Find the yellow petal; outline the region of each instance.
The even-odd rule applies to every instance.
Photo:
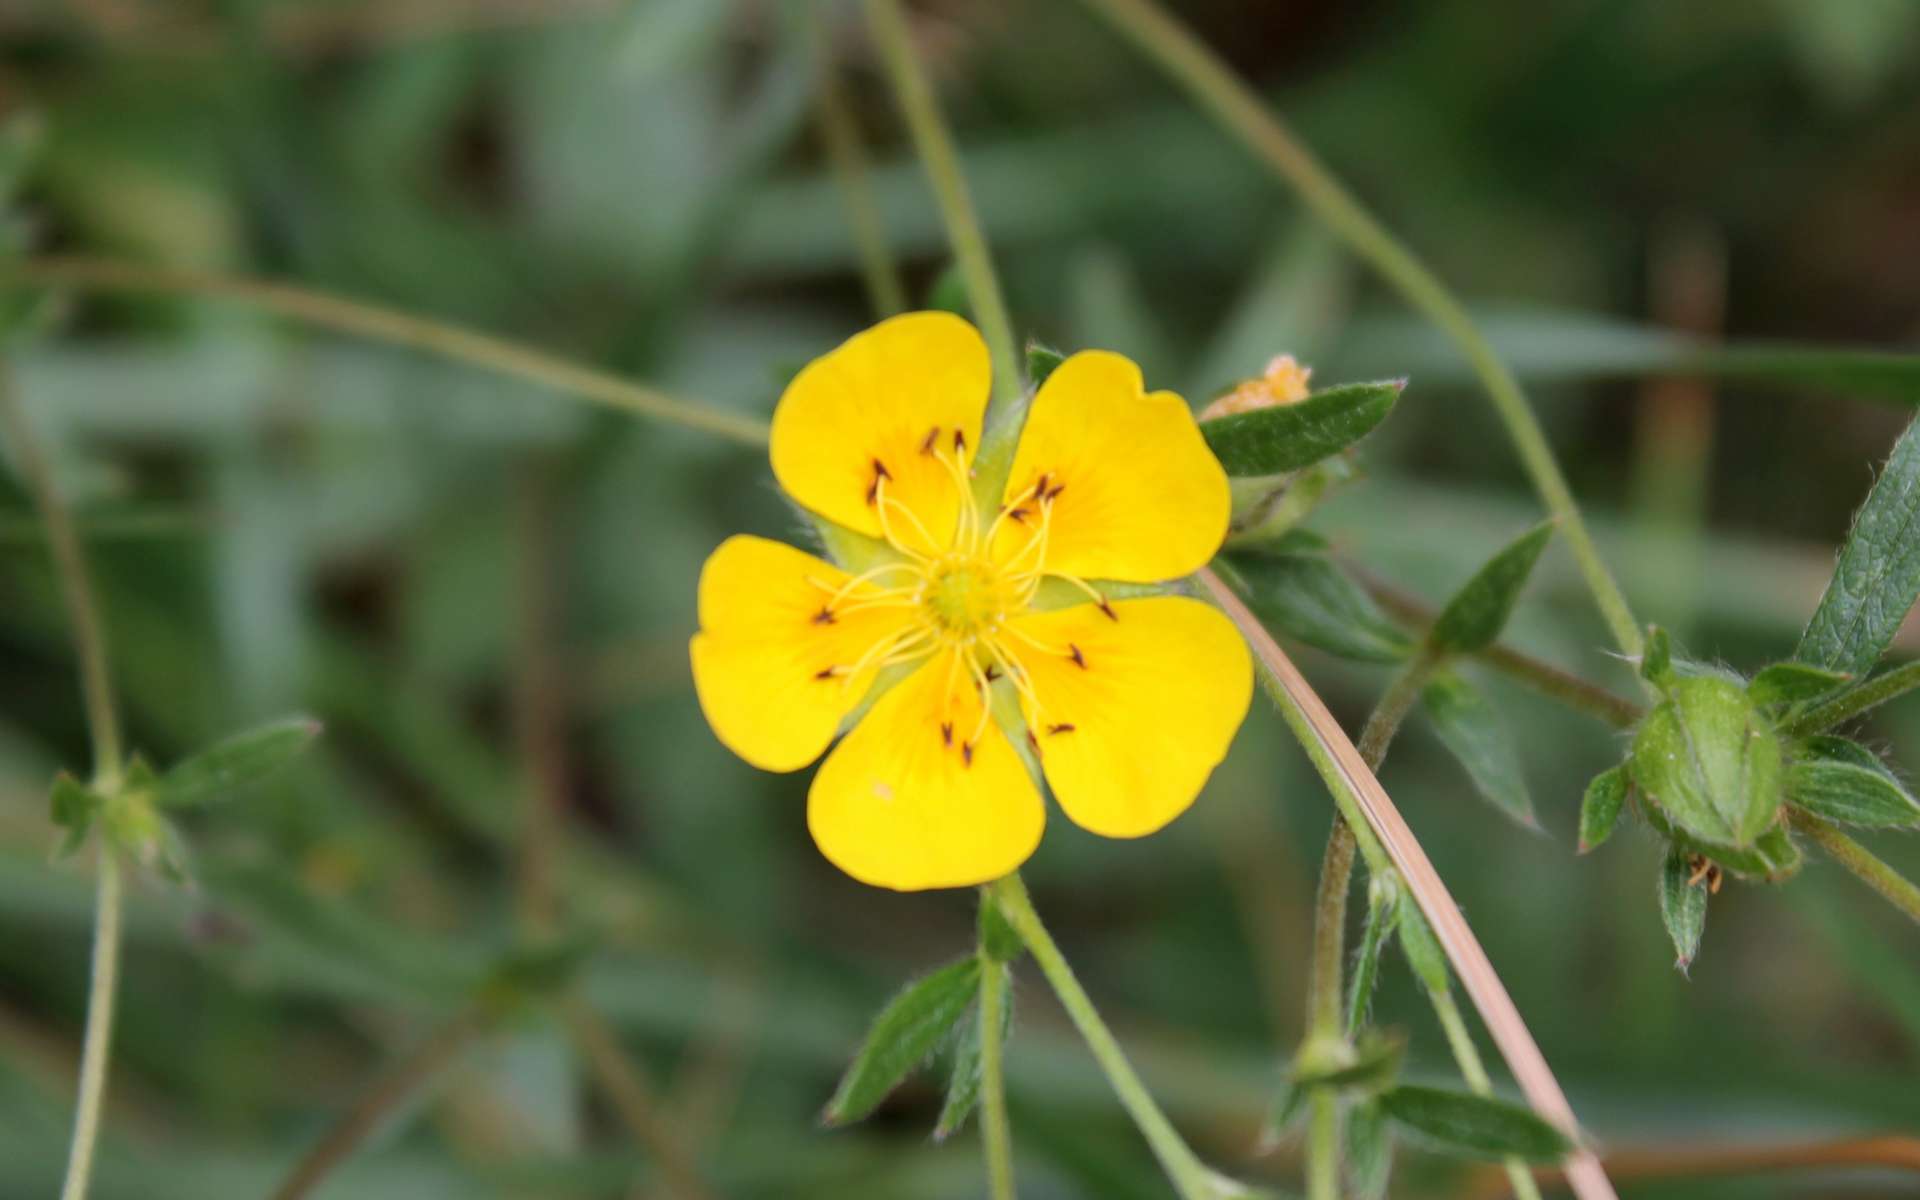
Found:
[[[997,726],[988,720],[969,752],[967,740],[978,727],[979,695],[951,651],[935,658],[883,696],[826,760],[813,782],[809,797],[808,825],[821,852],[847,874],[869,884],[905,891],[979,884],[1004,876],[1024,862],[1038,845],[1044,822],[1044,805],[1024,765]]]
[[[1253,684],[1249,649],[1226,617],[1204,603],[1181,596],[1112,601],[1112,618],[1092,604],[1022,615],[1009,623],[1019,633],[1001,643],[1016,648],[1042,709],[1032,720],[1032,732],[1046,776],[1064,812],[1085,829],[1111,837],[1135,837],[1155,832],[1186,810],[1226,752],[1247,711]]]
[[[949,467],[959,446],[969,457],[977,446],[990,388],[989,354],[978,332],[963,319],[943,312],[922,312],[893,317],[856,336],[800,371],[781,397],[772,421],[771,460],[775,475],[788,494],[814,513],[871,536],[884,536],[882,517],[902,544],[925,550],[930,537],[944,547],[956,521],[960,492]],[[885,494],[907,510],[879,504],[882,476]]]
[[[1145,393],[1140,369],[1125,357],[1100,350],[1075,354],[1055,369],[1036,395],[1015,456],[1003,503],[1017,520],[1004,522],[995,552],[1004,559],[1018,554],[1039,524],[1040,504],[1049,503],[1045,569],[1081,577],[1150,582],[1182,577],[1208,562],[1227,534],[1231,497],[1225,472],[1208,449],[1185,402],[1172,392]]]
[[[719,739],[739,756],[762,769],[787,772],[805,766],[827,748],[842,717],[861,700],[876,674],[870,667],[856,674],[821,675],[829,668],[852,668],[877,644],[908,634],[908,610],[884,607],[847,612],[848,606],[878,594],[874,584],[859,584],[837,604],[831,621],[821,618],[834,591],[851,581],[847,574],[831,564],[779,542],[748,536],[728,538],[707,560],[700,579],[698,606],[702,629],[690,643],[694,679],[702,708]]]

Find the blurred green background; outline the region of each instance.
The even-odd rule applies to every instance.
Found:
[[[447,1019],[512,938],[517,808],[539,778],[559,781],[564,910],[595,939],[584,985],[649,1069],[663,1116],[729,1197],[975,1197],[985,1191],[973,1133],[933,1147],[936,1086],[908,1088],[866,1126],[822,1133],[814,1119],[872,1012],[903,979],[971,945],[972,895],[879,893],[836,874],[805,835],[805,778],[760,775],[715,743],[695,705],[685,653],[701,560],[729,532],[797,535],[761,454],[416,354],[297,329],[233,304],[77,293],[57,333],[14,350],[8,366],[89,533],[133,745],[164,763],[254,720],[309,710],[329,732],[300,768],[189,825],[195,887],[135,884],[99,1197],[262,1197],[389,1061]],[[942,229],[856,16],[842,5],[725,0],[13,1],[0,8],[0,105],[41,114],[47,145],[22,199],[37,250],[273,278],[475,326],[744,414],[767,415],[786,372],[870,322],[850,226],[814,120],[821,71],[835,71],[874,158],[872,186],[917,304],[946,268]],[[1871,475],[1912,409],[1818,391],[1639,381],[1593,365],[1671,331],[1899,348],[1920,342],[1920,8],[1903,0],[1192,3],[1174,4],[1475,307],[1518,368],[1640,616],[1672,627],[1692,653],[1748,669],[1791,651]],[[1462,366],[1246,156],[1076,4],[949,0],[913,10],[1023,331],[1065,348],[1114,347],[1198,401],[1287,350],[1316,365],[1316,383],[1410,374],[1403,402],[1312,526],[1381,576],[1438,601],[1539,511],[1490,410]],[[1519,741],[1544,831],[1526,832],[1480,801],[1430,733],[1410,729],[1383,776],[1467,912],[1588,1126],[1611,1151],[1920,1129],[1920,939],[1856,883],[1820,861],[1785,888],[1733,884],[1717,898],[1691,982],[1675,973],[1653,899],[1661,847],[1642,833],[1574,858],[1579,790],[1621,747],[1610,731],[1483,675]],[[1311,886],[1331,807],[1283,726],[1262,703],[1194,811],[1144,843],[1102,842],[1056,818],[1027,876],[1058,938],[1184,1133],[1222,1168],[1290,1183],[1296,1151],[1255,1158],[1252,1134],[1301,1026]],[[50,863],[47,782],[88,757],[65,620],[30,506],[12,478],[0,486],[0,1197],[58,1190],[85,992],[91,863]],[[473,1051],[321,1192],[328,1197],[612,1197],[649,1194],[651,1175],[553,1022],[531,1014]],[[1010,1103],[1024,1194],[1039,1198],[1171,1194],[1037,976],[1020,975]],[[1553,548],[1510,634],[1518,646],[1618,689],[1630,687],[1563,549]],[[1620,1182],[1629,1196],[1914,1196],[1912,1175],[1804,1172],[1761,1179]],[[1453,1075],[1433,1019],[1395,963],[1378,1012],[1411,1032],[1416,1076]],[[1302,666],[1352,729],[1386,675],[1302,649]],[[1896,763],[1920,764],[1920,704],[1876,714],[1866,732]],[[1397,1181],[1402,1195],[1466,1195],[1483,1177],[1415,1155]],[[1917,870],[1910,840],[1874,848]]]

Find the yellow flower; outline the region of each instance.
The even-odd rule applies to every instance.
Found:
[[[1035,395],[999,501],[989,512],[976,500],[974,462],[990,388],[988,350],[971,324],[945,313],[914,313],[884,321],[807,366],[789,385],[774,414],[770,458],[789,496],[820,518],[876,540],[877,564],[856,574],[775,541],[736,535],[717,548],[702,572],[692,663],[702,707],[721,742],[759,768],[792,772],[817,759],[851,715],[859,718],[816,775],[809,793],[808,826],[823,855],[857,880],[904,891],[987,882],[1015,870],[1039,844],[1045,809],[1031,772],[999,721],[1024,722],[1026,743],[1066,815],[1089,830],[1115,838],[1151,834],[1185,811],[1226,751],[1251,702],[1250,653],[1228,620],[1203,602],[1134,586],[1179,578],[1206,564],[1224,538],[1229,518],[1229,485],[1180,396],[1144,390],[1140,369],[1116,353],[1082,352],[1062,362]]]

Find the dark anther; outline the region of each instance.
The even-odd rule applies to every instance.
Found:
[[[962,744],[962,750],[963,766],[970,767],[973,760],[973,743],[967,742]]]
[[[828,680],[834,677],[836,668],[831,665],[816,672],[813,678],[820,681]]]
[[[1026,730],[1026,739],[1035,752],[1039,752],[1041,745],[1031,729]]]
[[[1064,484],[1057,484],[1048,490],[1042,498],[1045,501],[1049,502],[1053,500],[1064,491]]]
[[[880,484],[880,480],[877,476],[867,489],[865,500],[868,505],[874,505],[877,501],[878,492]]]
[[[1076,728],[1075,724],[1067,723],[1060,723],[1056,724],[1050,724],[1047,731],[1051,735],[1073,732]]]
[[[966,441],[963,433],[960,429],[956,428],[953,437],[953,447],[956,453],[964,453],[966,446]]]
[[[1070,657],[1074,664],[1082,669],[1087,669],[1087,662],[1080,648],[1075,644],[1069,643]]]
[[[1000,672],[996,664],[988,664],[985,668],[984,673],[984,677],[987,682],[991,683],[1000,678]]]
[[[1007,515],[1019,523],[1024,524],[1028,513],[1024,507],[1017,507],[1008,511]]]
[[[824,625],[836,623],[837,618],[829,607],[823,606],[812,618],[812,623],[818,625]]]
[[[919,452],[924,455],[932,454],[940,432],[939,427],[935,426],[929,432],[924,440]]]
[[[1098,602],[1098,606],[1101,612],[1109,619],[1117,623],[1118,619],[1117,613],[1106,598],[1101,597]]]
[[[876,457],[872,461],[873,468],[878,479],[892,480],[892,476],[882,461]]]
[[[941,732],[944,746],[951,747],[953,739],[953,726],[951,722],[944,722],[941,726]]]
[[[1042,473],[1037,480],[1028,494],[1035,498],[1041,498],[1045,496],[1050,478],[1049,473]]]

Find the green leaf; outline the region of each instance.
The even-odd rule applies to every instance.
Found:
[[[1029,340],[1026,350],[1026,368],[1030,385],[1036,389],[1043,385],[1053,372],[1065,359],[1065,355],[1051,347],[1037,340]]]
[[[1392,1130],[1384,1106],[1378,1098],[1371,1098],[1354,1106],[1347,1116],[1345,1127],[1346,1152],[1345,1163],[1348,1181],[1348,1195],[1354,1200],[1381,1200],[1385,1195],[1391,1173],[1393,1152]]]
[[[1695,872],[1688,854],[1675,847],[1664,861],[1660,881],[1660,906],[1663,922],[1676,950],[1676,968],[1686,975],[1698,951],[1704,929],[1708,900],[1708,889],[1704,881],[1691,882]]]
[[[163,807],[173,809],[197,807],[230,797],[238,789],[266,777],[306,750],[319,735],[323,726],[310,717],[290,717],[237,734],[174,766],[157,782],[156,801]]]
[[[57,857],[68,857],[80,849],[105,805],[104,798],[63,770],[56,777],[50,790],[49,803],[51,821],[66,832],[56,852]]]
[[[946,1096],[932,1137],[938,1143],[961,1131],[978,1101],[982,1078],[981,1049],[981,1021],[985,1015],[977,1005],[969,1018],[960,1028]],[[1000,992],[1000,1042],[1004,1048],[1011,1025],[1012,999],[1009,973],[1005,966],[995,964],[986,986],[996,987]]]
[[[1394,1121],[1447,1148],[1474,1155],[1495,1158],[1516,1156],[1529,1161],[1550,1162],[1564,1157],[1574,1146],[1569,1137],[1526,1108],[1490,1097],[1419,1086],[1400,1086],[1380,1096],[1381,1109]]]
[[[1535,526],[1493,556],[1451,599],[1429,632],[1429,643],[1437,652],[1472,653],[1491,645],[1500,635],[1532,571],[1554,530],[1551,522]]]
[[[1838,737],[1824,736],[1808,739],[1804,746],[1813,756],[1796,761],[1788,770],[1787,789],[1789,802],[1804,810],[1839,823],[1872,827],[1909,827],[1920,823],[1920,804],[1901,782],[1868,748]]]
[[[1630,759],[1633,781],[1650,805],[1657,806],[1678,828],[1710,845],[1746,848],[1775,821],[1782,798],[1783,754],[1778,735],[1738,683],[1715,676],[1676,679],[1668,687],[1669,697],[1649,714],[1636,734]]]
[[[1236,555],[1230,559],[1249,604],[1265,622],[1286,636],[1338,656],[1368,662],[1396,663],[1410,656],[1415,645],[1410,637],[1381,612],[1364,590],[1333,562],[1320,554],[1303,553],[1272,556]]]
[[[45,140],[45,122],[37,111],[21,107],[0,122],[0,206],[10,204],[18,195],[40,157]]]
[[[972,310],[963,274],[957,264],[949,263],[936,277],[929,289],[926,305],[928,309],[949,312],[972,320]]]
[[[1590,782],[1584,795],[1580,812],[1578,853],[1585,854],[1606,841],[1616,826],[1629,789],[1628,770],[1623,764],[1596,775]]]
[[[1411,968],[1430,992],[1445,992],[1449,986],[1449,969],[1446,956],[1417,904],[1411,902],[1400,905],[1399,935],[1402,948]]]
[[[1349,1038],[1354,1037],[1363,1025],[1377,977],[1381,949],[1397,922],[1400,903],[1398,891],[1390,876],[1376,875],[1371,880],[1368,890],[1368,910],[1358,950],[1355,956],[1349,993],[1346,1032]]]
[[[1783,662],[1770,665],[1756,674],[1748,686],[1749,694],[1755,704],[1765,707],[1789,707],[1817,699],[1841,688],[1852,679],[1851,675],[1793,662]]]
[[[828,1125],[842,1125],[867,1117],[938,1045],[975,999],[981,965],[979,957],[971,954],[912,983],[881,1011],[859,1052],[824,1111],[821,1119]]]
[[[1664,686],[1674,675],[1670,634],[1661,626],[1649,626],[1640,665],[1640,673],[1643,678],[1657,686]]]
[[[1263,476],[1301,469],[1348,448],[1376,428],[1390,412],[1406,383],[1402,380],[1344,385],[1316,392],[1300,402],[1221,416],[1199,424],[1204,437],[1229,476]]]
[[[1479,793],[1506,814],[1529,828],[1538,828],[1516,750],[1508,731],[1482,692],[1458,674],[1445,670],[1437,672],[1422,690],[1422,702],[1440,740],[1466,770]]]
[[[1794,656],[1799,662],[1856,675],[1866,672],[1883,654],[1920,592],[1920,461],[1920,422],[1918,418],[1900,438],[1858,516],[1843,548],[1831,580]]]

